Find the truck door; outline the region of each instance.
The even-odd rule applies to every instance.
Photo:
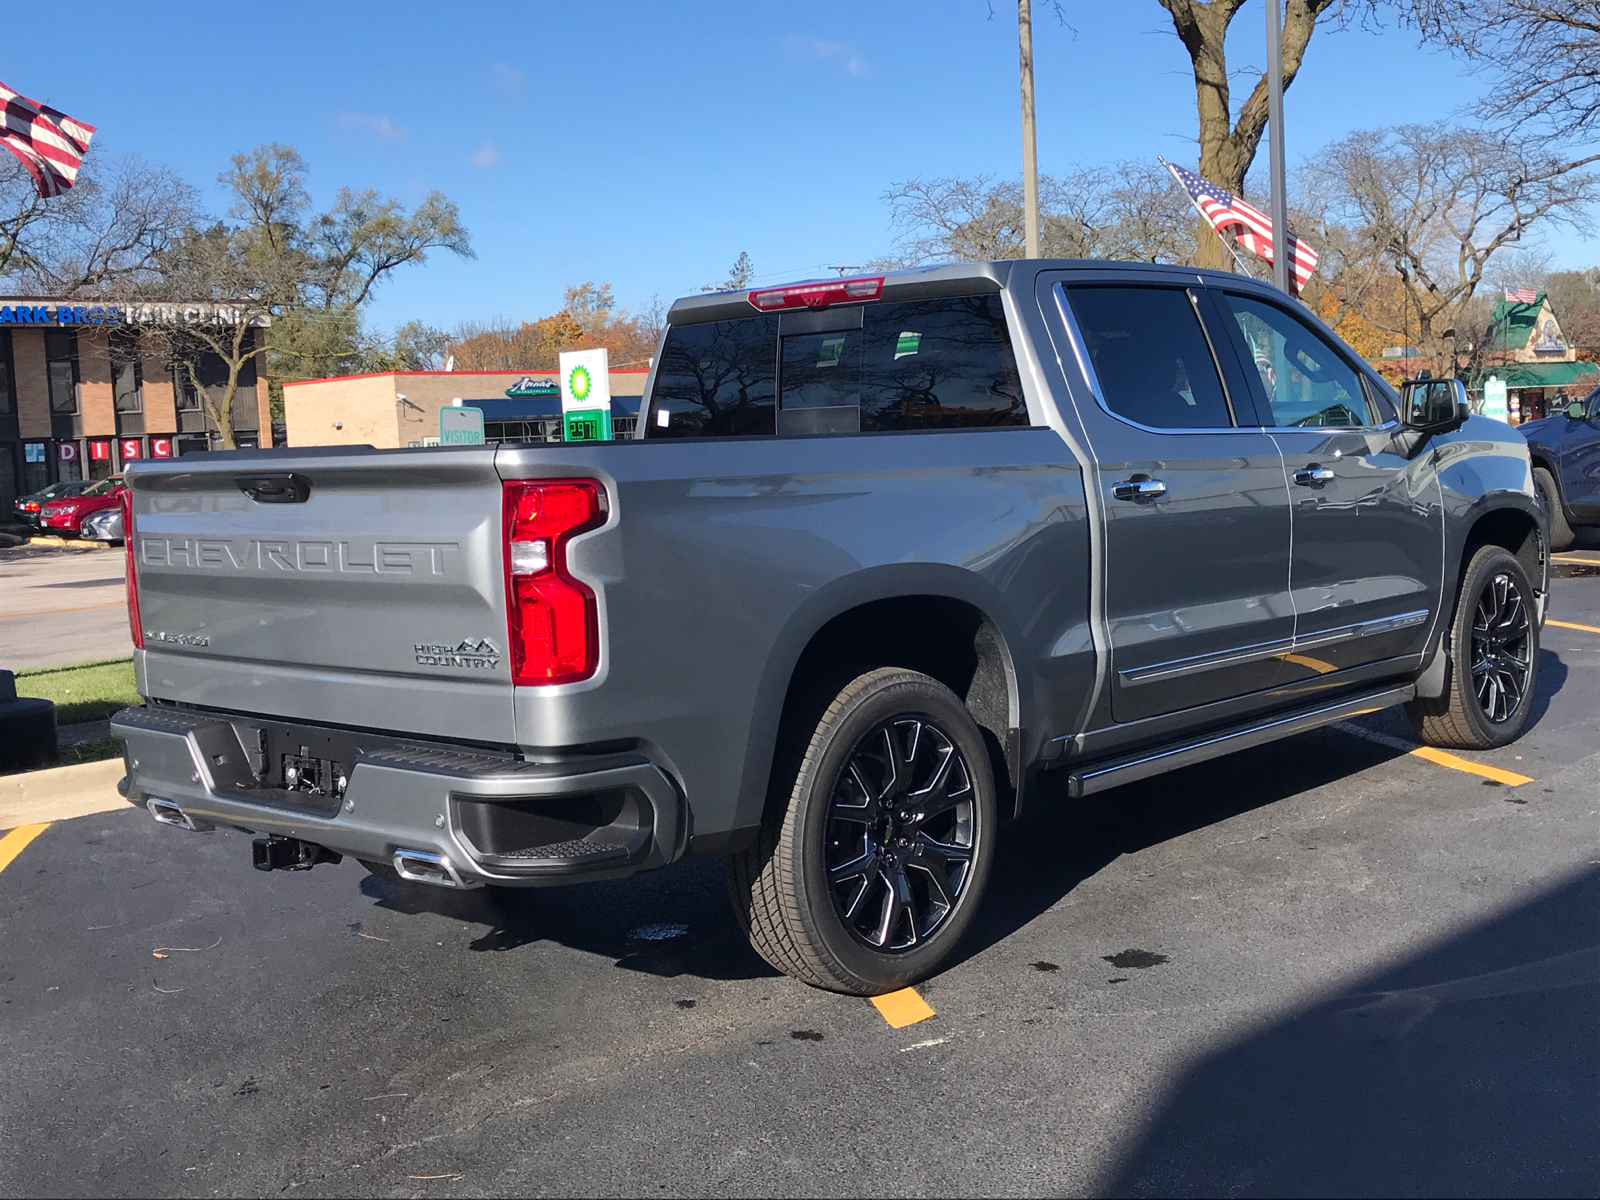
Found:
[[[1263,690],[1282,680],[1279,655],[1291,650],[1294,616],[1288,595],[1289,499],[1280,452],[1266,431],[1246,427],[1254,412],[1246,398],[1241,422],[1231,393],[1246,385],[1239,362],[1219,359],[1197,314],[1203,293],[1192,287],[1078,281],[1074,275],[1054,289],[1070,342],[1091,388],[1094,403],[1077,407],[1094,458],[1105,528],[1103,608],[1110,643],[1112,717],[1120,724]]]
[[[1224,321],[1241,357],[1253,366],[1251,384],[1258,410],[1282,452],[1290,485],[1293,540],[1290,581],[1296,614],[1295,651],[1285,661],[1292,675],[1309,679],[1422,651],[1441,600],[1444,527],[1440,489],[1429,452],[1407,460],[1391,448],[1397,427],[1378,388],[1362,376],[1346,350],[1285,306],[1257,295],[1223,290],[1218,298],[1231,320]]]

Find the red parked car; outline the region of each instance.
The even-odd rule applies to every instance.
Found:
[[[120,506],[122,493],[126,490],[122,476],[114,476],[93,484],[77,495],[65,497],[45,503],[40,513],[39,523],[42,530],[75,536],[79,533],[83,519],[94,512]]]

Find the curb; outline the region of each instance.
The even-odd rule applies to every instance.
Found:
[[[58,548],[89,549],[115,549],[110,543],[81,539],[71,539],[48,536],[34,536],[28,538],[26,544],[36,546]]]
[[[124,761],[120,757],[96,762],[33,771],[0,778],[0,830],[21,825],[55,821],[132,807],[115,789],[125,772]]]

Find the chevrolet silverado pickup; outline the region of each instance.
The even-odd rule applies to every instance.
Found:
[[[627,875],[702,856],[724,857],[736,914],[767,961],[812,985],[861,995],[895,989],[934,972],[971,923],[990,873],[998,822],[1036,803],[1118,803],[1117,785],[1398,703],[1429,745],[1483,750],[1516,739],[1530,715],[1546,601],[1545,522],[1524,440],[1508,426],[1470,413],[1454,380],[1411,381],[1397,393],[1299,303],[1245,277],[1190,269],[1069,261],[1006,261],[691,297],[672,306],[633,437],[623,441],[382,450],[348,446],[220,453],[132,465],[124,520],[139,706],[119,713],[127,799],[174,827],[245,831],[260,869],[304,869],[348,854],[389,880],[453,888],[538,886]]]

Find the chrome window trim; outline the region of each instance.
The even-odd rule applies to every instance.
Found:
[[[1272,427],[1234,424],[1218,427],[1151,427],[1116,413],[1108,404],[1088,354],[1086,342],[1065,293],[1065,283],[1056,281],[1053,286],[1059,311],[1080,370],[1100,410],[1109,417],[1127,427],[1154,434],[1211,435],[1242,433],[1258,434]],[[1213,347],[1211,347],[1213,364],[1218,373],[1219,383],[1232,417],[1237,422],[1237,413],[1234,408]],[[1190,305],[1210,348],[1210,339],[1191,298]],[[1179,284],[1163,285],[1172,290],[1180,290]],[[1192,289],[1184,285],[1181,289],[1186,293]],[[1102,287],[1115,284],[1095,284]]]

